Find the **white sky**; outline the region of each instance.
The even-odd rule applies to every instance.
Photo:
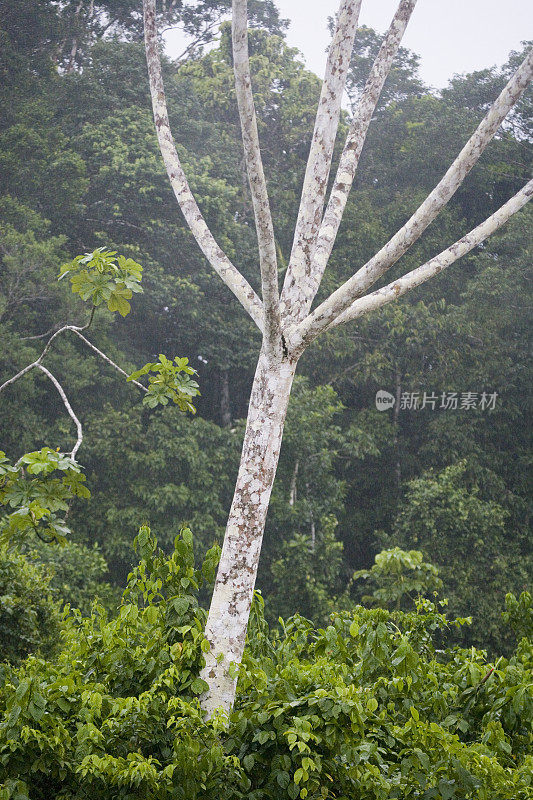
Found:
[[[533,2],[529,0],[419,0],[410,21],[402,44],[421,56],[421,77],[430,86],[442,88],[455,73],[469,72],[505,62],[510,51],[519,48],[521,40],[533,39]],[[327,18],[335,14],[339,4],[337,0],[276,0],[282,16],[291,20],[287,42],[303,51],[308,67],[322,77],[325,61],[324,50],[328,43]],[[397,0],[363,0],[360,22],[382,33],[387,29],[398,4]]]
[[[522,40],[533,39],[533,0],[419,0],[408,27],[402,44],[421,55],[421,77],[425,83],[436,88],[444,87],[453,74],[468,72],[504,63],[510,51],[519,48]],[[275,0],[283,18],[291,20],[287,38],[288,43],[302,52],[308,67],[322,78],[325,62],[325,49],[329,41],[327,18],[335,15],[340,0]],[[386,30],[395,11],[398,0],[363,0],[360,22],[382,32]],[[177,56],[183,48],[178,35],[170,33],[166,35],[169,56]]]

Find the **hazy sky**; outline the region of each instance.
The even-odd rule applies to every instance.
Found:
[[[403,44],[421,56],[421,77],[428,85],[438,88],[443,87],[454,73],[469,72],[505,62],[510,51],[519,48],[521,40],[533,39],[533,0],[419,0],[407,29]],[[303,54],[308,67],[322,77],[325,61],[325,49],[329,41],[327,18],[335,14],[340,0],[275,0],[282,15],[291,21],[287,39],[290,45],[298,48]],[[397,6],[398,0],[363,0],[360,22],[382,32],[387,28]],[[178,55],[182,49],[179,35],[168,34],[167,38],[169,55]]]
[[[421,55],[421,76],[426,83],[437,88],[443,87],[454,73],[468,72],[505,62],[510,51],[518,48],[522,40],[533,38],[533,0],[418,0],[402,44]],[[291,20],[288,36],[289,43],[302,51],[309,67],[322,77],[324,67],[324,49],[328,42],[327,17],[335,14],[339,4],[337,0],[276,0],[282,16]],[[387,29],[397,6],[397,0],[363,0],[360,21],[382,33]]]

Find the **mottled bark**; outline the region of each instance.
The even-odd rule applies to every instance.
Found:
[[[338,167],[335,180],[321,226],[314,251],[312,269],[304,284],[306,313],[308,312],[319,287],[333,248],[356,172],[371,120],[385,82],[416,4],[417,0],[402,0],[383,41],[368,78],[360,99],[356,106],[343,152]]]
[[[209,684],[209,690],[202,699],[202,705],[208,716],[221,706],[228,714],[233,705],[236,681],[233,669],[241,662],[269,501],[278,462],[284,424],[296,363],[285,359],[273,363],[262,350],[258,363],[251,395],[241,461],[205,633],[211,647],[200,675]]]
[[[305,320],[292,331],[290,336],[294,349],[299,353],[323,331],[330,327],[339,316],[392,266],[417,240],[454,194],[486,148],[510,110],[516,103],[531,80],[533,73],[533,47],[476,130],[439,183],[408,221],[376,255],[309,315]]]
[[[211,265],[245,308],[259,328],[263,331],[263,304],[247,281],[239,272],[217,243],[208,227],[192,193],[180,161],[171,132],[162,77],[156,19],[156,0],[143,0],[146,55],[155,125],[160,149],[170,182],[180,208],[190,229],[202,251]]]
[[[407,292],[415,288],[439,273],[480,244],[500,227],[507,222],[509,218],[523,207],[533,197],[533,179],[526,186],[486,220],[462,238],[423,265],[384,287],[356,300],[343,314],[339,315],[329,327],[333,327],[361,316],[399,298]]]

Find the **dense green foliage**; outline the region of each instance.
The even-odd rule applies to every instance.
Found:
[[[86,324],[79,297],[98,306],[88,336],[130,375],[143,363],[150,389],[141,405],[138,392],[70,335],[55,340],[44,362],[63,384],[86,433],[78,457],[92,497],[71,503],[67,526],[83,563],[97,544],[109,568],[108,580],[118,586],[131,568],[131,531],[149,519],[168,553],[183,523],[192,525],[201,553],[222,536],[237,470],[242,427],[260,337],[200,254],[181,218],[165,176],[153,128],[137,2],[59,3],[0,0],[0,374],[3,381],[40,355],[44,339],[34,339],[64,323]],[[527,263],[531,250],[531,210],[525,209],[498,235],[432,283],[375,314],[325,336],[304,356],[292,398],[258,578],[270,620],[300,610],[321,625],[333,608],[359,601],[368,590],[364,581],[350,581],[354,571],[369,568],[382,548],[415,548],[438,569],[452,614],[473,615],[474,624],[458,633],[459,641],[499,650],[511,647],[500,613],[506,590],[519,595],[530,579],[527,412]],[[515,53],[503,67],[454,78],[441,94],[427,89],[417,74],[417,56],[402,48],[379,105],[321,296],[337,286],[381,246],[438,180],[519,60]],[[202,49],[229,8],[227,0],[167,4],[168,23],[182,25],[193,44],[183,59],[163,64],[176,145],[199,203],[218,240],[257,290],[259,281],[251,201],[242,165],[227,24],[212,50]],[[283,40],[285,25],[270,0],[251,2],[251,68],[282,277],[286,266],[320,84]],[[392,273],[418,265],[491,213],[524,182],[531,166],[530,90],[445,211]],[[2,392],[0,445],[13,464],[24,453],[72,446],[71,422],[45,376],[35,370]],[[379,43],[375,32],[361,30],[348,77],[350,98],[356,99]],[[377,412],[373,398],[382,387],[397,396],[436,393],[437,405]],[[441,393],[497,393],[495,408],[441,409]],[[55,567],[58,596],[89,609],[91,593]],[[191,403],[194,365],[201,390],[195,420],[185,420],[172,401]],[[58,527],[64,522],[65,498],[57,512],[43,504],[42,528],[56,515]],[[190,362],[163,361],[161,353],[186,354]],[[49,524],[45,538],[65,533]],[[167,407],[151,408],[157,396]],[[142,263],[144,294],[138,290]],[[87,568],[88,586],[97,575]],[[65,262],[65,279],[55,280]]]
[[[522,638],[510,658],[488,663],[483,650],[443,649],[439,644],[450,624],[433,603],[421,600],[411,613],[356,608],[352,613],[335,613],[327,627],[319,628],[297,615],[270,632],[264,622],[262,598],[256,598],[244,661],[239,674],[237,703],[227,726],[220,717],[205,723],[197,701],[206,684],[197,677],[207,643],[202,633],[206,615],[197,602],[198,586],[213,579],[219,551],[211,549],[201,569],[194,569],[191,532],[186,529],[176,538],[173,555],[164,557],[147,528],[142,528],[136,541],[141,561],[130,574],[118,615],[112,619],[97,605],[88,618],[74,612],[64,618],[60,655],[52,662],[33,656],[18,668],[5,667],[0,695],[0,797],[4,800],[68,800],[89,795],[98,800],[194,798],[266,800],[283,797],[383,800],[414,798],[428,800],[526,800],[531,797],[533,697],[530,680],[533,663],[532,642]],[[515,621],[524,620],[532,599],[509,598],[508,608]]]
[[[0,546],[0,636],[2,660],[15,664],[21,661],[30,653],[50,654],[56,646],[60,630],[60,606],[53,598],[50,585],[50,577],[37,565],[33,564],[21,554],[7,550],[6,546]]]

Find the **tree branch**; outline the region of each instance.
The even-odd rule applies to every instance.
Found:
[[[339,164],[335,181],[320,230],[313,258],[313,266],[309,281],[304,290],[306,295],[306,312],[308,311],[319,287],[335,241],[355,175],[370,123],[383,87],[391,68],[417,0],[401,0],[397,10],[374,62],[361,97],[356,106],[346,143]]]
[[[75,445],[71,452],[71,458],[75,459],[78,450],[82,443],[83,437],[83,433],[81,424],[78,418],[74,412],[60,383],[50,371],[41,364],[36,364],[36,367],[42,371],[53,383],[61,397],[67,411],[75,423],[77,431],[77,440]]]
[[[55,338],[68,329],[76,332],[84,330],[88,327],[88,324],[82,327],[66,325],[57,330],[49,339],[44,348],[40,356],[33,362],[25,367],[12,377],[0,385],[0,393],[9,385],[14,383],[25,374],[35,367],[38,367],[50,348],[51,345]]]
[[[305,296],[302,287],[309,280],[315,243],[322,219],[323,208],[340,114],[347,73],[349,67],[361,4],[361,0],[341,0],[334,37],[330,47],[307,165],[291,256],[283,288],[280,309],[284,318],[291,322],[299,322],[306,315]]]
[[[530,200],[533,195],[533,179],[505,204],[482,223],[448,248],[421,266],[393,282],[364,297],[358,299],[340,315],[334,319],[329,327],[332,328],[361,316],[393,301],[441,272],[446,268],[480,244],[505,223]]]
[[[286,335],[293,342],[297,352],[301,352],[320,332],[328,328],[336,317],[342,313],[411,247],[450,199],[477,161],[496,132],[508,112],[518,100],[530,81],[533,73],[533,48],[506,86],[474,133],[439,183],[409,220],[373,258],[340,287],[299,325]]]
[[[158,38],[156,22],[156,0],[143,0],[146,56],[155,125],[160,149],[170,182],[183,215],[199,246],[211,265],[239,300],[259,328],[263,331],[263,305],[250,285],[231,262],[217,243],[208,227],[192,193],[179,159],[171,132],[162,77],[158,45]]]
[[[264,315],[264,334],[267,351],[271,354],[279,353],[281,349],[277,260],[274,233],[267,189],[262,163],[255,110],[252,92],[248,48],[247,19],[247,0],[233,0],[232,33],[233,54],[236,94],[241,126],[243,144],[248,177],[252,198],[259,249]]]
[[[66,331],[70,331],[74,333],[89,347],[98,355],[120,373],[128,378],[128,373],[126,372],[93,344],[83,336],[82,331],[86,330],[91,324],[93,317],[92,312],[89,322],[82,327],[69,325],[63,326],[52,335],[46,344],[40,356],[33,362],[25,367],[12,377],[0,385],[0,393],[9,385],[14,383],[20,378],[32,369],[36,367],[41,368],[41,363],[43,359],[48,352],[52,343],[57,336]],[[132,383],[146,393],[148,390],[144,385],[133,379]]]
[[[72,328],[70,329],[89,347],[98,355],[120,373],[126,377],[129,377],[127,372],[125,371],[100,350],[92,343],[81,334],[79,330]],[[141,383],[135,380],[131,380],[130,383],[132,383],[142,390],[143,392],[147,393],[148,389]]]

